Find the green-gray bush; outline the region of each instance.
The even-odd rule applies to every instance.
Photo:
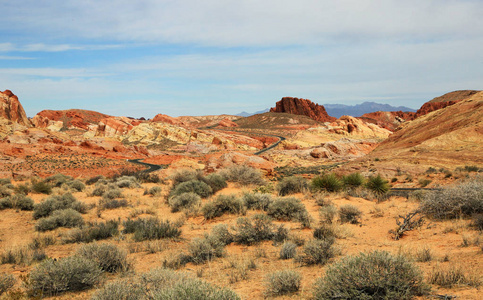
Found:
[[[333,246],[333,241],[325,240],[311,240],[306,242],[302,250],[302,254],[296,258],[300,263],[307,265],[311,265],[315,264],[324,265],[332,258],[337,254]]]
[[[67,182],[67,185],[71,188],[75,190],[80,192],[85,190],[85,184],[79,180],[75,180]]]
[[[81,213],[87,212],[87,207],[84,203],[77,201],[75,197],[70,193],[66,193],[60,196],[57,195],[48,197],[47,199],[36,205],[34,205],[34,209],[33,218],[36,219],[49,216],[56,210],[61,210],[70,208],[75,210]]]
[[[263,193],[246,192],[242,194],[242,199],[247,209],[260,210],[267,210],[269,205],[273,202],[273,198],[271,194]]]
[[[212,189],[213,193],[215,193],[227,187],[227,183],[225,178],[221,175],[216,173],[212,173],[204,177],[202,180],[209,185]]]
[[[475,214],[483,213],[483,177],[480,176],[452,186],[446,189],[431,191],[424,194],[420,207],[421,211],[429,217],[437,219],[453,219],[461,216],[465,217],[469,217]]]
[[[210,237],[218,240],[224,244],[224,245],[228,245],[234,241],[234,236],[229,230],[227,225],[225,224],[216,224],[212,229],[211,234],[210,232]]]
[[[295,257],[297,252],[297,245],[294,243],[290,241],[286,241],[282,244],[279,257],[281,258],[279,259],[290,259]]]
[[[123,176],[116,179],[115,184],[120,188],[137,188],[141,187],[140,183],[139,182],[135,176]]]
[[[0,295],[1,295],[15,285],[16,280],[14,276],[10,274],[2,273],[0,273]]]
[[[146,288],[140,284],[127,279],[121,279],[113,282],[109,282],[102,288],[97,291],[91,298],[91,300],[140,300],[145,299],[146,295]]]
[[[272,217],[278,220],[286,221],[295,220],[301,222],[304,226],[309,227],[310,225],[310,219],[307,211],[303,203],[299,199],[292,197],[288,197],[284,198],[277,198],[268,206],[267,210],[267,214]]]
[[[322,223],[319,227],[314,230],[313,235],[314,238],[320,240],[327,240],[331,242],[335,242],[336,234],[334,231],[333,227],[324,223]]]
[[[178,171],[177,171],[172,175],[170,177],[171,181],[172,179],[173,186],[176,186],[181,183],[189,181],[196,180],[202,181],[203,175],[201,171],[186,169],[182,169]]]
[[[196,238],[192,240],[188,247],[188,250],[191,258],[194,263],[199,264],[212,260],[215,257],[221,257],[224,252],[224,246],[226,245],[219,240],[210,236],[203,238]]]
[[[311,184],[311,188],[315,191],[320,191],[324,190],[328,192],[335,192],[340,191],[343,187],[343,182],[333,173],[329,173],[331,174],[326,174],[321,176],[317,176],[312,179]]]
[[[260,171],[254,168],[244,165],[235,165],[221,171],[220,174],[225,177],[227,181],[234,182],[238,183],[242,185],[260,185],[264,184],[264,180]]]
[[[325,277],[318,279],[315,285],[314,299],[357,299],[363,300],[378,299],[412,299],[416,296],[423,295],[428,291],[428,287],[423,283],[423,277],[418,268],[409,262],[402,256],[393,256],[386,252],[376,251],[368,254],[362,253],[357,256],[353,256],[347,257],[331,265],[326,272]]]
[[[174,188],[170,193],[170,197],[172,197],[191,192],[199,195],[200,197],[205,198],[209,197],[213,192],[212,188],[207,184],[204,182],[197,180],[191,180],[189,181],[183,182],[174,187]]]
[[[30,274],[29,280],[27,284],[27,289],[29,296],[34,297],[50,296],[69,291],[79,291],[93,287],[99,280],[102,271],[98,265],[94,261],[78,256],[73,256],[56,260],[45,260],[34,267]]]
[[[188,209],[196,206],[200,204],[201,202],[201,198],[198,194],[190,192],[186,193],[183,193],[179,195],[169,198],[168,203],[171,208],[172,213],[173,212],[177,212],[184,209]]]
[[[100,199],[98,203],[98,207],[101,209],[112,209],[129,206],[129,205],[126,199],[116,199],[104,198],[104,197]]]
[[[146,194],[153,196],[157,196],[161,194],[162,190],[163,189],[159,186],[153,186],[155,187],[151,187],[149,190],[148,189]]]
[[[205,219],[212,219],[216,217],[219,217],[226,213],[237,214],[246,214],[246,208],[242,199],[234,195],[219,195],[211,202],[206,203],[202,208],[202,212]]]
[[[57,174],[53,175],[44,179],[44,182],[47,183],[51,184],[54,187],[58,187],[62,186],[62,184],[69,182],[67,181],[71,181],[74,179],[70,176],[61,174]]]
[[[80,213],[70,208],[69,209],[57,210],[54,211],[51,216],[44,218],[39,219],[34,227],[38,231],[49,231],[55,229],[59,227],[65,227],[69,228],[82,226],[85,223]]]
[[[23,194],[17,194],[1,199],[0,200],[0,209],[4,209],[9,208],[22,210],[29,211],[33,210],[34,206],[34,201],[29,197],[28,197]]]
[[[33,182],[32,185],[32,191],[36,193],[49,194],[53,193],[52,192],[52,186],[49,184],[42,181],[37,181],[39,182]]]
[[[109,221],[97,223],[90,223],[85,226],[81,228],[75,228],[67,232],[63,237],[63,243],[89,243],[93,241],[103,240],[115,236],[119,233],[118,227],[120,222],[113,220],[109,220]]]
[[[145,219],[141,218],[136,220],[132,220],[128,219],[127,221],[123,222],[124,228],[123,233],[134,233],[134,240],[137,241],[151,240],[155,239],[170,238],[175,238],[181,236],[181,231],[179,228],[179,226],[169,221],[161,221],[156,218],[149,218]]]
[[[274,234],[273,231],[273,224],[270,217],[263,214],[257,214],[249,218],[238,218],[234,230],[235,230],[234,239],[236,243],[249,245],[260,242],[264,240],[271,240]]]
[[[345,205],[344,205],[339,208],[339,215],[341,223],[347,223],[356,224],[360,222],[360,219],[362,215],[362,213],[356,206],[349,204]]]
[[[301,193],[305,192],[308,188],[308,183],[306,179],[302,177],[296,176],[289,176],[291,177],[286,177],[281,180],[277,185],[277,190],[279,195],[281,196],[285,196],[290,194]]]
[[[111,273],[123,272],[129,270],[131,266],[127,259],[127,254],[125,250],[120,250],[117,246],[113,244],[103,243],[89,243],[91,244],[86,244],[77,249],[76,255],[94,261],[103,271]]]
[[[299,272],[291,270],[281,270],[283,271],[278,271],[268,274],[266,278],[266,290],[265,292],[267,296],[277,296],[291,294],[296,292],[300,290],[301,285],[301,281],[302,277]]]

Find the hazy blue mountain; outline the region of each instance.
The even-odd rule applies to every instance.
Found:
[[[249,113],[244,111],[238,114],[235,115],[237,116],[244,117],[248,117],[254,115],[268,112],[270,109],[268,108],[266,109],[252,113]]]
[[[328,114],[331,116],[338,118],[344,115],[349,115],[354,117],[358,117],[364,114],[379,111],[395,111],[414,112],[417,110],[402,106],[397,107],[387,104],[383,104],[372,102],[363,102],[365,103],[355,105],[331,104],[323,104]]]

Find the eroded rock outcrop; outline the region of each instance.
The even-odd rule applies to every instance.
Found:
[[[270,112],[283,113],[287,113],[299,115],[304,115],[310,117],[310,118],[320,122],[332,122],[336,120],[336,118],[329,116],[325,110],[324,106],[316,104],[311,101],[307,99],[289,97],[285,97],[276,103],[276,107],[270,109]]]
[[[415,114],[414,112],[392,111],[387,112],[385,111],[376,111],[378,112],[367,113],[358,118],[365,122],[374,124],[391,131],[393,131],[406,121],[414,119]]]
[[[32,120],[35,127],[42,128],[48,128],[52,130],[55,128],[75,129],[88,130],[92,129],[92,125],[98,125],[101,120],[110,117],[110,116],[97,112],[93,111],[77,109],[72,109],[68,110],[44,110],[38,113]]]
[[[12,122],[29,127],[32,126],[31,125],[22,106],[19,101],[17,96],[13,94],[10,90],[5,90],[4,92],[0,92],[0,117],[4,118]]]

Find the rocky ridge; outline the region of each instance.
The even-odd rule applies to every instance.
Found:
[[[300,115],[304,115],[309,117],[317,121],[322,122],[332,122],[336,120],[336,118],[329,116],[325,110],[324,106],[316,104],[311,101],[307,99],[288,97],[283,97],[280,101],[276,102],[276,106],[270,109],[270,112],[281,113],[286,113]]]

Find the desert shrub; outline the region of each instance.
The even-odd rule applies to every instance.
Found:
[[[105,177],[102,175],[97,175],[99,176],[95,176],[90,178],[86,180],[86,184],[89,185],[95,184],[96,183],[101,180],[105,180]]]
[[[443,287],[447,288],[451,288],[456,285],[466,285],[475,287],[479,287],[482,283],[480,276],[477,274],[471,274],[465,271],[462,267],[451,266],[446,268],[438,267],[434,268],[430,274],[428,280],[429,284],[436,284]]]
[[[219,217],[226,213],[237,214],[246,214],[246,206],[245,208],[244,203],[240,198],[235,195],[219,195],[211,202],[206,203],[202,208],[202,212],[205,219],[212,219],[216,217]]]
[[[310,225],[310,219],[307,211],[303,203],[299,199],[291,197],[285,198],[277,198],[268,206],[267,210],[267,214],[272,217],[278,220],[288,221],[295,220],[301,222],[304,226],[309,227]]]
[[[280,244],[289,239],[289,229],[286,228],[284,224],[280,224],[282,225],[277,226],[273,232],[272,239],[274,245]]]
[[[215,257],[221,257],[224,252],[224,248],[225,244],[219,240],[212,237],[208,236],[203,238],[194,238],[188,246],[188,250],[192,260],[196,264],[200,264],[213,259]]]
[[[179,253],[179,254],[172,256],[169,257],[164,260],[162,264],[163,268],[177,270],[184,266],[188,263],[192,262],[192,258],[191,256],[184,253]]]
[[[43,249],[44,248],[51,245],[55,245],[56,243],[56,237],[52,235],[41,235],[39,234],[35,237],[34,237],[28,247],[33,250]]]
[[[336,192],[341,190],[343,186],[343,182],[333,173],[329,173],[331,174],[325,174],[321,176],[317,176],[312,179],[311,184],[311,188],[315,191],[319,191],[324,190],[328,192]]]
[[[473,216],[473,220],[471,224],[471,226],[475,228],[476,230],[483,231],[483,214],[477,214]]]
[[[264,184],[264,180],[260,171],[254,168],[244,165],[235,165],[221,171],[220,174],[225,177],[227,181],[234,182],[238,183],[242,185],[260,185]]]
[[[227,183],[225,178],[221,175],[216,173],[212,173],[203,178],[202,180],[209,185],[212,189],[213,193],[215,193],[227,187]]]
[[[333,243],[335,242],[336,234],[332,226],[323,223],[318,227],[314,230],[313,235],[314,238],[320,240],[326,240]]]
[[[143,172],[139,172],[135,174],[136,179],[140,182],[143,183],[161,183],[162,181],[162,179],[156,174]]]
[[[373,176],[369,177],[369,178],[366,184],[366,188],[367,188],[377,195],[381,195],[385,194],[389,191],[390,187],[387,181],[383,179],[380,175],[378,175],[374,177]]]
[[[218,224],[213,227],[211,232],[210,235],[211,238],[216,239],[225,245],[227,245],[233,242],[234,240],[234,236],[229,230],[227,225],[225,224]]]
[[[34,262],[43,260],[47,257],[44,251],[40,249],[33,249],[29,247],[15,247],[17,248],[5,249],[0,255],[0,263],[3,264],[31,265]]]
[[[112,209],[129,206],[129,205],[126,199],[116,199],[104,198],[104,197],[100,199],[98,203],[98,207],[101,209]]]
[[[268,206],[273,202],[273,198],[270,194],[264,193],[259,193],[247,192],[242,195],[242,200],[247,208],[247,209],[262,210],[267,210]]]
[[[172,175],[170,177],[171,181],[172,179],[173,186],[176,186],[181,183],[194,180],[202,181],[203,175],[201,171],[195,170],[186,169],[182,169],[177,171]]]
[[[207,184],[204,182],[197,180],[192,180],[184,182],[183,182],[174,187],[170,193],[170,197],[172,197],[180,195],[184,193],[193,193],[197,194],[201,197],[203,198],[207,198],[208,196],[212,195],[213,191],[211,187]]]
[[[140,300],[145,299],[146,289],[139,283],[124,279],[113,281],[114,282],[109,282],[102,288],[97,291],[91,298],[91,300]]]
[[[360,222],[360,219],[362,215],[362,213],[356,206],[349,204],[345,205],[344,205],[339,208],[339,215],[341,223],[347,223],[356,224]]]
[[[328,206],[324,206],[319,209],[320,222],[323,223],[332,224],[332,223],[334,219],[337,214],[337,208],[333,205],[326,205]]]
[[[30,185],[26,184],[20,184],[16,186],[15,187],[14,191],[18,194],[28,195],[32,190]]]
[[[9,178],[0,178],[0,185],[2,186],[7,185],[11,185],[12,183],[11,184],[11,179]]]
[[[433,180],[427,179],[419,179],[418,182],[420,186],[424,188],[425,187],[429,185],[432,181]]]
[[[155,187],[152,187],[148,190],[146,194],[153,196],[157,196],[161,194],[162,192],[162,188],[158,186],[153,186]]]
[[[34,297],[49,296],[68,291],[79,291],[93,287],[98,281],[102,271],[98,265],[94,261],[78,256],[73,256],[56,260],[46,260],[35,266],[31,272],[27,286],[29,296]]]
[[[134,233],[134,240],[137,241],[151,240],[155,239],[170,238],[175,238],[181,236],[181,231],[178,226],[169,221],[161,221],[156,218],[151,218],[143,219],[141,218],[133,221],[129,219],[123,223],[124,227],[123,233]]]
[[[308,184],[306,179],[302,177],[296,176],[289,176],[291,177],[286,177],[281,180],[277,185],[277,190],[279,195],[282,196],[292,194],[305,192],[308,188]]]
[[[85,184],[79,180],[75,179],[77,180],[75,180],[68,182],[67,183],[68,186],[73,189],[80,192],[84,190],[85,188]]]
[[[426,247],[420,249],[419,248],[415,254],[415,260],[418,262],[428,262],[432,260],[433,259],[433,255],[431,249]]]
[[[93,196],[101,196],[108,190],[108,186],[105,184],[96,184],[96,186],[92,191],[90,195]]]
[[[352,173],[342,178],[344,185],[349,188],[355,188],[363,185],[364,183],[364,178],[361,174],[356,172],[357,173]]]
[[[74,179],[70,176],[65,175],[61,174],[57,174],[53,175],[44,179],[44,182],[49,184],[53,186],[54,187],[59,187],[63,184],[73,180]]]
[[[470,172],[478,172],[479,170],[480,169],[476,166],[466,166],[464,167],[465,171]]]
[[[273,226],[271,218],[266,215],[262,214],[257,214],[249,218],[244,217],[242,218],[238,218],[236,222],[234,238],[235,242],[241,244],[249,245],[260,242],[264,240],[271,240],[273,236]]]
[[[34,211],[33,215],[34,219],[38,219],[44,217],[50,216],[53,212],[57,210],[61,210],[70,208],[75,210],[81,213],[85,213],[87,211],[87,207],[84,203],[77,201],[75,197],[70,193],[66,193],[62,195],[51,196],[42,202],[34,206]]]
[[[106,188],[108,189],[102,194],[102,198],[106,199],[110,199],[110,200],[122,197],[122,190],[116,186],[112,185],[110,185]]]
[[[393,256],[386,252],[376,251],[368,254],[362,253],[357,256],[352,256],[344,258],[340,261],[328,267],[325,277],[318,279],[315,284],[314,299],[413,299],[414,296],[422,295],[428,291],[428,287],[423,282],[423,277],[418,268],[409,262],[402,256]]]
[[[137,188],[142,187],[135,176],[123,176],[116,179],[115,184],[120,188]]]
[[[42,181],[32,182],[32,191],[36,193],[49,194],[53,193],[52,192],[52,186],[49,184],[45,182]]]
[[[451,219],[461,217],[459,216],[468,217],[474,214],[483,213],[483,177],[478,177],[458,184],[445,189],[432,191],[425,194],[420,206],[421,211],[428,216],[437,219]]]
[[[280,253],[279,255],[280,259],[290,259],[295,257],[296,255],[297,249],[297,245],[294,243],[290,241],[286,241],[282,244],[281,248]]]
[[[34,206],[34,201],[30,198],[28,197],[23,194],[17,194],[1,199],[0,200],[0,209],[4,209],[9,208],[21,210],[29,211],[33,210]]]
[[[119,232],[118,227],[120,222],[113,220],[108,220],[110,221],[95,223],[90,223],[85,226],[81,228],[75,228],[67,232],[63,237],[63,243],[89,243],[93,241],[97,241],[107,239],[111,237],[116,236]]]
[[[13,275],[4,273],[0,273],[0,295],[1,295],[9,289],[14,286],[16,281],[14,276]]]
[[[79,227],[84,224],[84,220],[79,212],[69,208],[70,209],[57,210],[53,212],[51,216],[39,219],[34,228],[38,231],[48,231],[53,230],[59,227],[67,227],[65,228]]]
[[[94,261],[103,271],[111,273],[123,272],[129,270],[131,267],[130,263],[127,260],[127,255],[126,251],[119,249],[116,245],[112,244],[104,243],[89,243],[91,244],[86,244],[77,249],[76,255]]]
[[[305,243],[302,249],[302,253],[298,256],[296,258],[297,261],[305,265],[313,265],[315,264],[324,265],[332,258],[337,254],[333,246],[333,241],[325,240],[310,240]]]
[[[271,273],[266,276],[266,287],[265,294],[268,296],[278,296],[290,294],[297,292],[301,286],[301,279],[302,277],[299,272],[291,270],[283,270]]]
[[[186,193],[183,193],[179,195],[169,198],[168,203],[171,208],[172,213],[173,212],[177,212],[184,209],[188,209],[196,206],[200,204],[201,202],[201,198],[198,194],[190,192]]]

